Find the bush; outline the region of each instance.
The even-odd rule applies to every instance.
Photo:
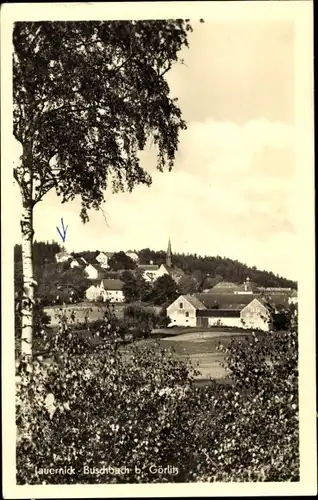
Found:
[[[134,338],[147,338],[157,323],[157,315],[154,309],[151,307],[144,306],[142,303],[134,303],[125,307],[123,317],[124,315],[124,321],[126,321],[129,326],[129,328],[133,333]]]
[[[21,381],[17,394],[17,423],[19,431],[17,446],[17,484],[61,484],[119,482],[171,482],[184,480],[191,464],[186,465],[195,446],[191,438],[190,420],[191,400],[195,405],[195,394],[192,388],[193,370],[167,352],[153,345],[132,346],[126,351],[115,351],[111,345],[106,350],[104,345],[95,348],[94,352],[77,355],[65,351],[57,362],[47,365],[34,364],[32,373],[27,372],[23,363],[20,367]],[[129,471],[123,476],[84,474],[84,466],[98,467],[126,465]],[[35,471],[43,467],[61,467],[72,466],[77,470],[74,475],[52,475],[43,477]],[[148,469],[153,463],[158,467],[171,464],[179,469],[180,474],[175,476],[152,474]]]
[[[254,336],[239,342],[233,340],[226,349],[221,348],[225,355],[225,364],[232,382],[232,386],[227,393],[223,392],[220,397],[211,396],[207,398],[208,407],[212,402],[216,412],[213,424],[205,426],[200,434],[203,443],[211,441],[205,449],[210,461],[210,470],[204,473],[202,479],[206,480],[237,481],[299,481],[299,419],[298,396],[298,336],[297,311],[292,308],[285,312],[290,327],[288,331],[276,331],[260,337]]]
[[[31,372],[22,360],[18,367],[21,382],[17,390],[17,484],[40,484],[44,481],[51,484],[86,484],[114,482],[118,483],[220,481],[299,481],[298,382],[297,316],[295,311],[289,313],[289,330],[231,342],[224,351],[226,365],[232,382],[229,386],[215,384],[199,389],[193,384],[196,373],[192,366],[177,359],[172,352],[161,348],[153,342],[140,343],[118,348],[118,341],[105,342],[105,338],[115,340],[121,329],[110,309],[103,322],[90,339],[82,336],[62,318],[59,333],[51,347],[53,361],[49,364],[34,362]],[[84,474],[84,466],[99,467],[104,466],[126,466],[128,470],[124,475]],[[42,476],[36,468],[74,466],[75,474]],[[151,464],[178,469],[178,474],[152,474],[149,468]]]

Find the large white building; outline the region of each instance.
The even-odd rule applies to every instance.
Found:
[[[179,296],[173,303],[169,305],[166,312],[171,321],[169,326],[198,326],[202,327],[221,326],[253,329],[253,328],[265,331],[269,331],[269,323],[270,313],[266,305],[265,299],[260,295],[253,295],[247,294],[243,295],[231,294],[201,293],[203,294],[185,295]],[[286,306],[286,296],[279,297],[275,296],[275,302]]]

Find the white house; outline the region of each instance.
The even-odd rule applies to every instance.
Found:
[[[72,259],[72,256],[65,251],[61,251],[55,255],[55,258],[57,263],[67,262],[67,261]]]
[[[97,255],[96,259],[97,263],[102,267],[105,269],[109,269],[110,268],[109,264],[109,260],[112,256],[113,254],[109,252],[101,252]]]
[[[127,254],[126,255],[131,258],[134,262],[138,262],[139,258],[138,254],[134,252],[129,251],[125,253]]]
[[[88,279],[93,280],[101,279],[105,278],[106,273],[104,269],[98,264],[87,264],[84,270],[85,274],[87,275]]]
[[[219,308],[215,307],[208,308],[200,299],[203,295],[208,296],[208,301],[211,305],[214,304],[213,299],[213,294],[199,294],[194,295],[184,295],[177,298],[167,309],[167,315],[171,321],[169,326],[199,326],[203,327],[216,326],[222,326],[244,328],[253,328],[268,331],[269,327],[268,323],[269,313],[267,309],[261,301],[257,298],[250,298],[247,294],[238,300],[242,301],[239,303],[237,298],[231,302],[229,293],[228,296],[228,302]]]
[[[165,275],[169,275],[169,272],[164,264],[160,265],[161,266],[150,264],[148,265],[139,265],[138,268],[139,271],[142,271],[142,275],[146,282],[153,282],[160,277]]]
[[[70,264],[70,266],[71,268],[80,267],[80,263],[77,261],[79,260],[73,259]]]
[[[201,310],[205,310],[206,308],[196,297],[188,295],[181,295],[171,304],[167,308],[167,316],[170,318],[171,322],[169,326],[197,326],[197,311]]]
[[[269,331],[269,321],[270,315],[268,310],[262,302],[256,298],[255,298],[240,311],[240,318],[244,328],[252,328],[259,329],[265,331]]]
[[[124,284],[121,280],[117,279],[102,279],[91,285],[86,291],[86,298],[91,301],[103,300],[104,302],[108,300],[111,302],[116,302],[121,303],[125,301],[124,295],[122,289]]]
[[[298,294],[296,290],[295,290],[289,295],[288,302],[290,304],[297,304],[298,300]]]

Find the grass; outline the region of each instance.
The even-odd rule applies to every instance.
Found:
[[[154,330],[150,338],[145,342],[151,342],[156,341],[161,346],[165,348],[172,348],[178,358],[190,360],[195,367],[201,372],[197,380],[203,384],[208,383],[210,378],[224,382],[229,382],[228,374],[222,364],[224,356],[217,348],[220,344],[226,345],[230,343],[232,339],[242,340],[251,333],[246,330],[230,328],[216,327],[202,328],[204,327],[174,327],[172,328],[163,328]],[[65,307],[67,316],[70,316],[72,311],[76,310],[76,323],[81,324],[84,320],[88,311],[89,315],[89,321],[91,322],[102,318],[104,313],[105,305],[101,304],[83,303]],[[57,318],[54,316],[60,311],[60,307],[47,308],[46,312],[51,316],[51,330],[53,333],[57,325]],[[126,304],[114,304],[115,312],[120,317]]]
[[[53,306],[45,308],[44,311],[51,318],[50,327],[54,327],[58,325],[58,320],[57,316],[60,312],[62,308],[67,317],[71,316],[72,312],[75,312],[76,323],[84,323],[87,314],[90,323],[103,318],[104,312],[107,306],[102,303],[84,303],[72,304],[65,306],[67,307],[57,306]],[[115,312],[118,317],[122,316],[124,307],[128,304],[121,304],[117,303],[119,304],[114,304]]]
[[[228,380],[228,374],[226,370],[222,365],[225,356],[216,348],[222,343],[224,345],[228,344],[233,339],[233,335],[228,335],[222,338],[222,334],[216,334],[216,336],[209,338],[203,338],[202,340],[192,339],[185,340],[185,335],[181,335],[180,338],[176,337],[172,339],[162,339],[158,342],[162,347],[171,348],[174,350],[176,356],[182,359],[188,359],[201,372],[197,379],[208,380],[211,378],[218,380]],[[235,338],[242,339],[245,337],[236,333]]]

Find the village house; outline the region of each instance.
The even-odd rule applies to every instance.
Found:
[[[84,267],[84,272],[88,279],[93,280],[102,279],[106,277],[106,272],[104,268],[103,268],[98,264],[89,264],[89,263]]]
[[[63,250],[55,255],[55,258],[57,263],[61,263],[66,262],[72,259],[72,256],[67,252]]]
[[[297,304],[298,300],[298,294],[296,290],[293,290],[291,294],[289,295],[288,299],[288,303],[291,304]]]
[[[242,328],[253,328],[268,331],[269,310],[266,305],[266,300],[259,294],[250,295],[248,294],[240,295],[230,294],[202,293],[191,295],[183,295],[177,298],[173,303],[169,305],[166,312],[171,321],[170,326],[198,326],[202,327],[217,326],[222,326]],[[274,301],[283,303],[285,299],[276,297]]]
[[[96,260],[99,265],[103,268],[105,269],[109,269],[110,268],[109,263],[110,258],[112,257],[113,253],[107,252],[101,252],[96,256]]]
[[[91,301],[96,301],[101,300],[105,302],[107,301],[120,303],[124,302],[125,298],[122,290],[124,284],[121,280],[117,279],[103,279],[97,280],[86,290],[86,298]]]
[[[78,260],[73,258],[70,264],[70,266],[72,269],[78,267],[82,266],[81,265]]]
[[[167,270],[163,264],[161,266],[152,264],[149,264],[145,265],[138,265],[137,270],[141,271],[143,279],[148,282],[153,282],[160,277],[166,274],[169,274]]]
[[[126,252],[126,255],[131,258],[134,262],[138,262],[139,261],[139,257],[137,253],[135,252],[130,251]]]

